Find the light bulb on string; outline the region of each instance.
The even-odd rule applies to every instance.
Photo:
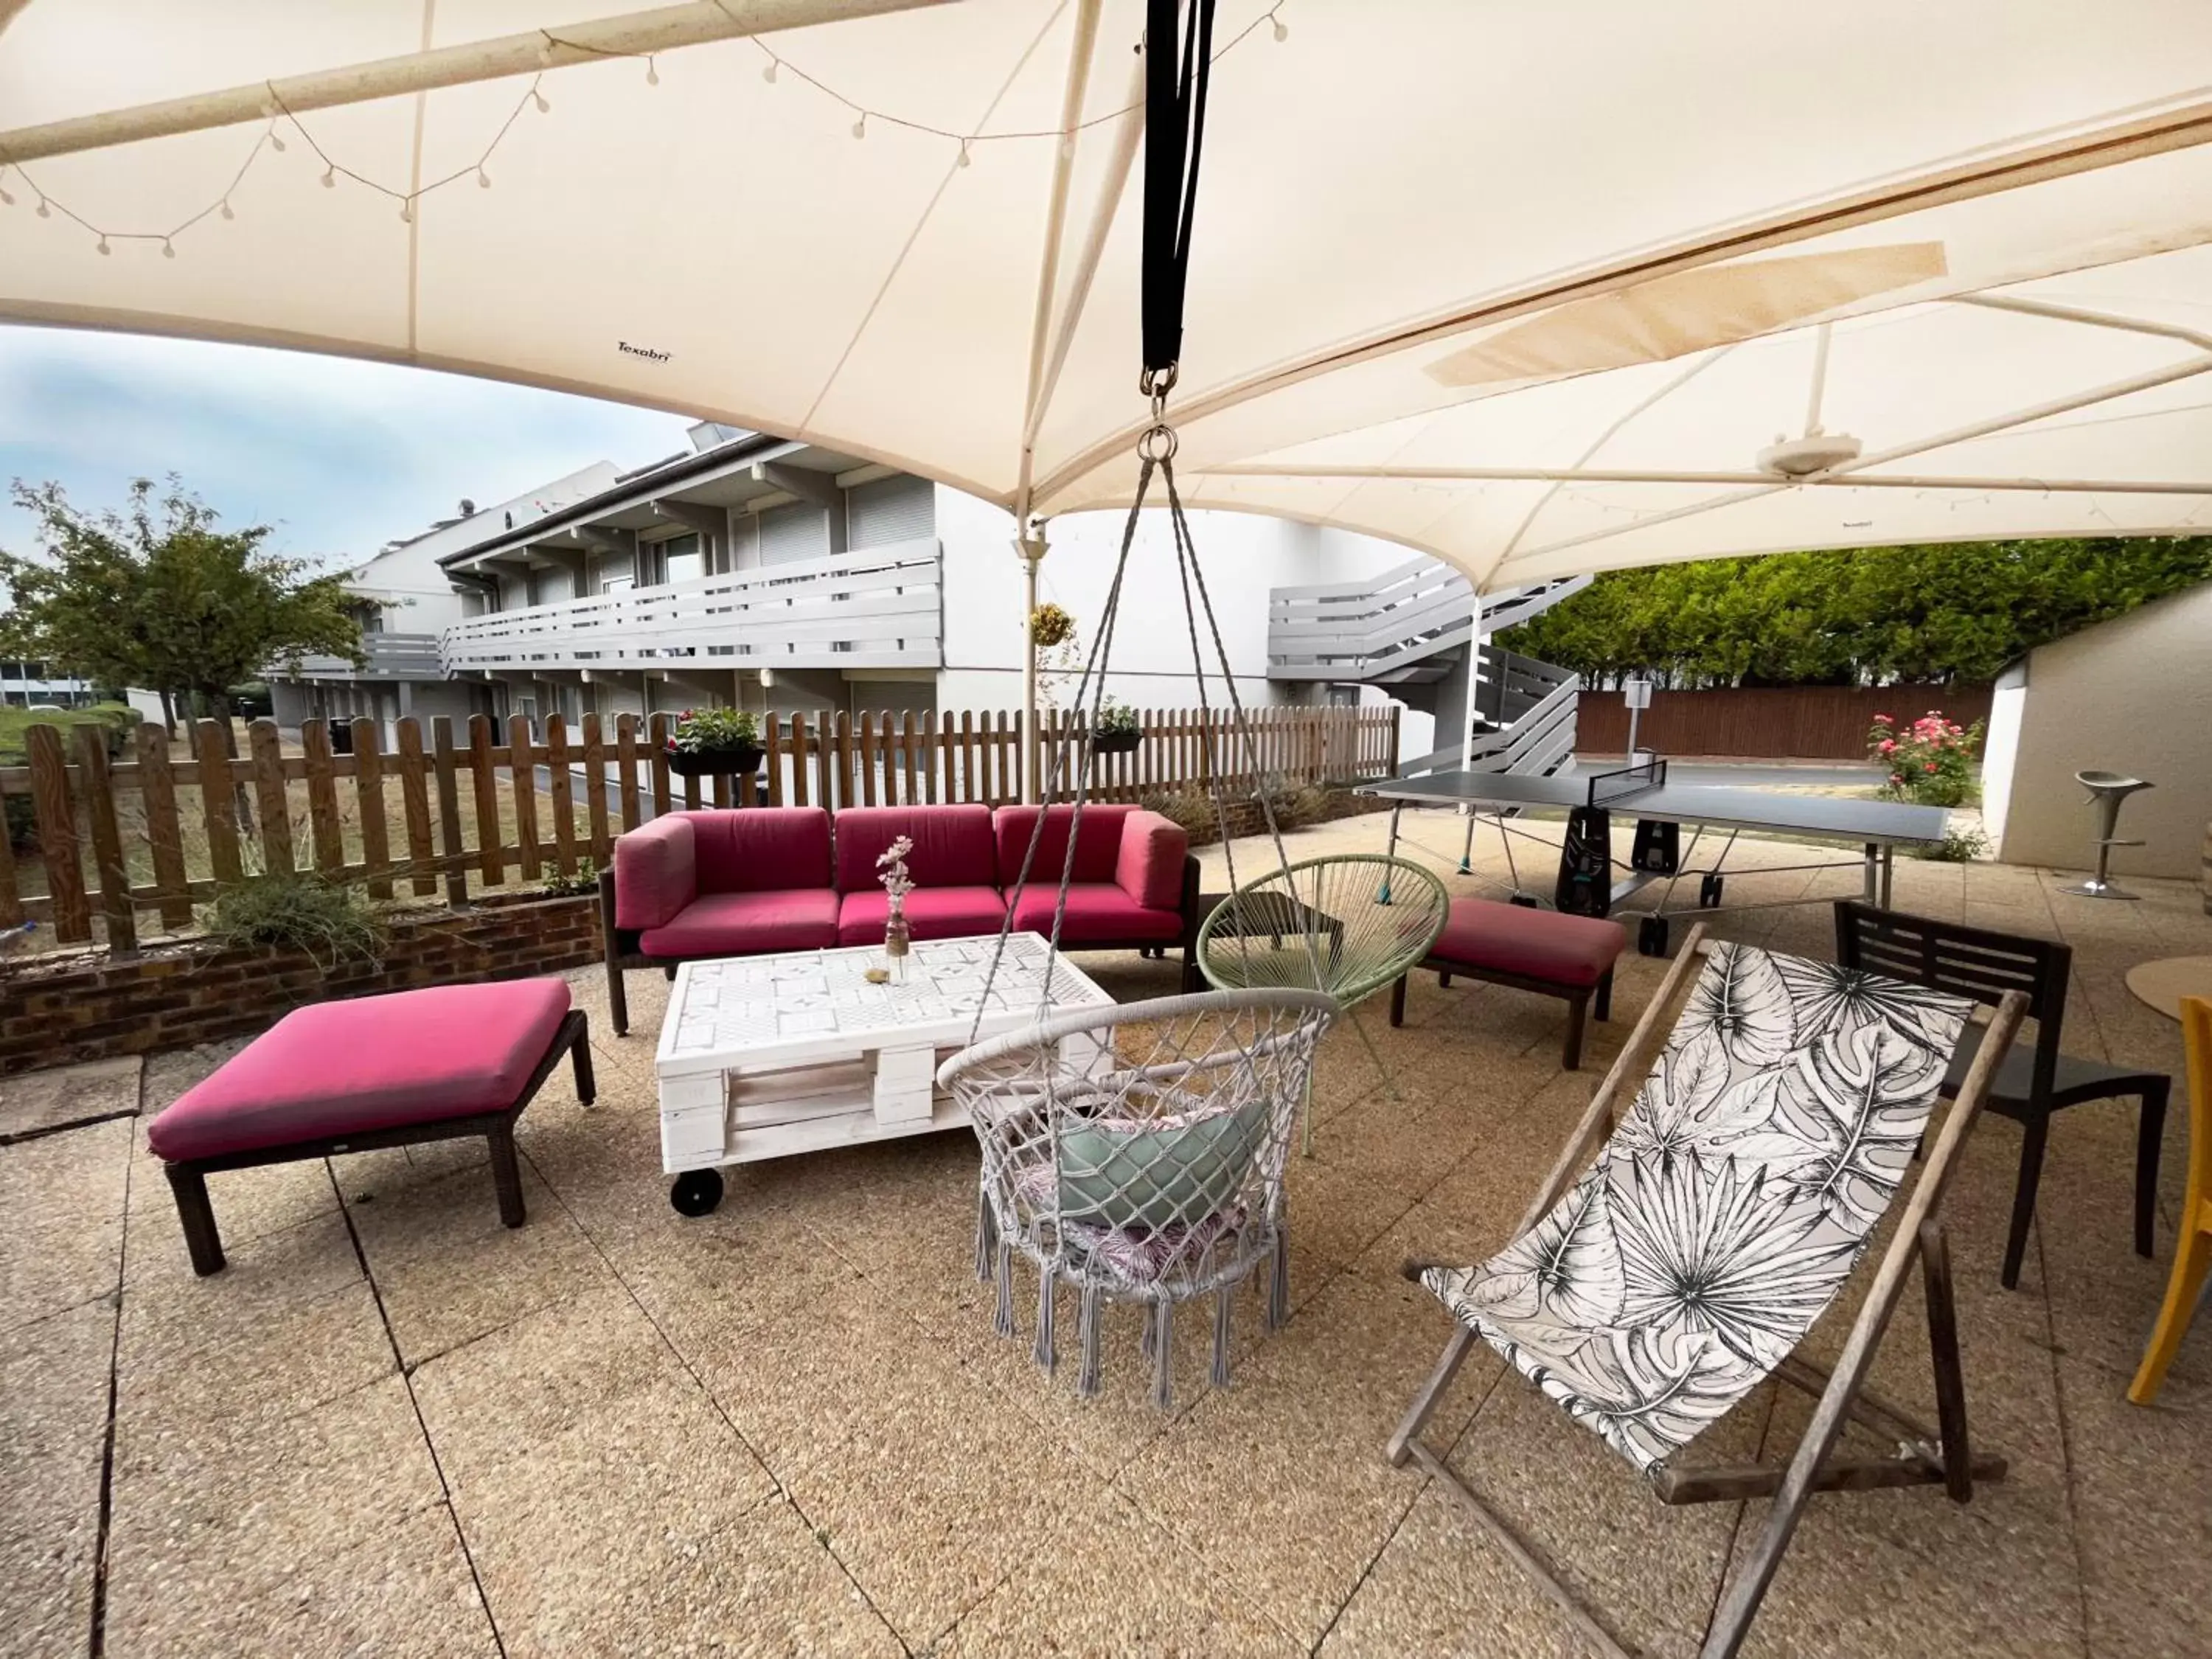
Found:
[[[399,216],[403,223],[411,223],[413,220],[411,207],[411,200],[408,198],[402,198]]]
[[[550,104],[542,92],[533,88],[532,96],[538,112],[542,114],[550,112]]]
[[[763,80],[770,84],[776,83],[778,77],[779,61],[772,56],[763,70]]]
[[[1074,132],[1071,130],[1062,133],[1059,147],[1060,155],[1065,159],[1073,159],[1076,149],[1076,139]]]
[[[221,203],[219,210],[220,216],[227,221],[234,220],[236,215],[226,197]]]
[[[337,182],[334,163],[327,166],[325,173],[321,178],[322,185],[327,189],[334,189]]]
[[[3,185],[0,185],[0,206],[13,206],[16,201],[13,194],[8,191]]]
[[[961,140],[957,161],[957,165],[962,167],[969,167],[971,164],[969,141],[964,137]]]
[[[492,185],[492,181],[484,167],[480,164],[477,170],[477,180],[480,188],[489,190]]]
[[[51,210],[48,200],[41,196],[36,210],[37,217],[45,218],[51,218]]]
[[[1268,15],[1272,21],[1273,39],[1279,43],[1286,42],[1289,33],[1288,27],[1275,10],[1272,9]]]
[[[96,249],[99,253],[104,256],[112,253],[111,246],[106,238],[103,233],[98,239],[96,245]]]
[[[272,130],[269,135],[270,143],[274,150],[279,153],[284,152],[287,147],[282,137]]]
[[[657,86],[659,82],[655,58],[648,55],[647,70],[645,78],[647,86]]]
[[[176,256],[172,240],[165,236],[162,240],[162,252],[164,258],[173,259]]]
[[[851,131],[853,137],[857,140],[866,139],[866,114],[863,111],[854,123]]]

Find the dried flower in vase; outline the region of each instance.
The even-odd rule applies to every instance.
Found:
[[[877,863],[880,873],[878,879],[890,898],[894,908],[898,908],[904,897],[915,886],[904,860],[914,849],[910,837],[900,836],[878,857]]]

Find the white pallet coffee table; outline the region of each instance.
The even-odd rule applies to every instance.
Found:
[[[720,1166],[964,1126],[967,1112],[933,1086],[939,1061],[975,1039],[1021,1027],[1039,1017],[1044,996],[1048,944],[1036,933],[1010,934],[987,999],[985,990],[995,937],[916,942],[900,981],[869,983],[866,971],[885,964],[880,945],[682,963],[674,982],[655,1057],[665,1171],[677,1176],[671,1203],[687,1216],[709,1213],[721,1200]],[[1051,1008],[1111,1007],[1114,1000],[1063,956],[1051,963]]]

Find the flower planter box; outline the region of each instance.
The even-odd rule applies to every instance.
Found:
[[[765,750],[754,744],[732,749],[690,751],[670,750],[665,752],[669,770],[678,776],[746,775],[757,772],[764,757]]]

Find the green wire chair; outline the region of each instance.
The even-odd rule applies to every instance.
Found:
[[[1377,854],[1340,854],[1310,860],[1279,867],[1226,895],[1203,921],[1196,942],[1197,967],[1211,986],[1224,990],[1286,988],[1324,991],[1338,999],[1388,1085],[1388,1069],[1358,1018],[1353,1005],[1389,984],[1426,957],[1447,921],[1449,898],[1442,879],[1423,865]],[[1312,1152],[1311,1077],[1308,1075],[1301,1150]]]

